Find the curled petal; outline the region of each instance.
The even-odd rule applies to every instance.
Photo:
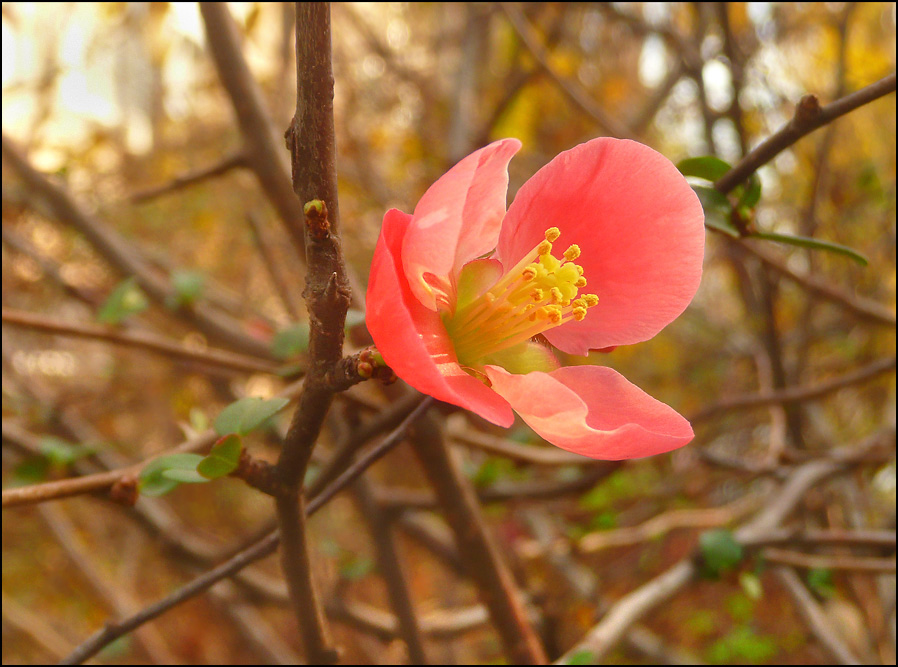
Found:
[[[582,253],[576,261],[584,268],[585,292],[598,294],[599,302],[583,321],[572,321],[544,334],[555,347],[572,354],[586,355],[589,350],[644,341],[652,337],[685,310],[697,290],[701,275],[704,244],[703,208],[689,185],[669,160],[652,149],[633,141],[599,138],[580,145],[555,157],[520,188],[502,224],[496,256],[506,265],[511,265],[543,239],[545,230],[553,225],[561,231],[560,245],[579,244]]]
[[[412,294],[399,260],[404,235],[413,217],[392,208],[385,216],[373,259],[366,300],[366,324],[377,347],[386,362],[398,376],[423,393],[469,410],[500,426],[509,426],[513,421],[512,411],[504,400],[478,380],[464,372],[458,363],[451,343],[438,313],[427,308]]]
[[[502,220],[505,214],[508,181],[507,164],[521,146],[517,139],[505,139],[493,143],[467,156],[447,172],[426,191],[416,207],[401,248],[402,266],[412,291],[421,303],[432,310],[454,302],[452,279],[467,262],[494,249]]]
[[[669,451],[687,444],[694,436],[688,421],[667,405],[653,398],[610,368],[594,366],[563,367],[549,373],[533,372],[523,375],[514,375],[496,366],[487,366],[486,371],[494,390],[509,402],[513,408],[532,429],[547,441],[563,449],[595,459],[616,460],[644,457]]]

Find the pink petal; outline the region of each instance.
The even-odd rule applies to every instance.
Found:
[[[701,277],[704,242],[703,211],[696,195],[674,165],[659,153],[634,141],[598,138],[561,153],[522,186],[503,221],[498,243],[497,258],[509,267],[544,238],[545,229],[556,225],[561,231],[556,257],[571,244],[578,244],[583,252],[577,262],[584,267],[587,284],[582,293],[596,293],[600,300],[583,321],[573,321],[544,333],[552,344],[566,352],[585,356],[590,349],[637,343],[649,339],[679,315],[693,299]]]
[[[496,366],[485,366],[494,390],[509,402],[513,408],[532,429],[547,441],[563,449],[596,459],[615,460],[644,457],[670,451],[686,444],[694,438],[690,423],[667,405],[651,397],[612,369],[598,366],[577,366],[560,368],[550,373],[532,372],[525,375],[513,375]]]
[[[413,217],[393,208],[386,213],[372,263],[366,299],[366,324],[380,353],[396,375],[421,392],[469,410],[500,426],[510,426],[514,418],[511,409],[501,397],[478,380],[464,372],[457,362],[453,348],[438,313],[423,306],[411,292],[401,267],[400,253],[403,237],[412,222]]]
[[[441,302],[454,303],[451,276],[458,272],[465,263],[494,249],[505,212],[508,181],[507,165],[521,145],[517,139],[505,139],[493,143],[469,155],[453,167],[427,190],[416,207],[402,246],[402,265],[413,293],[428,308],[435,311]]]

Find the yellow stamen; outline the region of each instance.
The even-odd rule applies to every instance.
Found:
[[[545,239],[550,242],[556,241],[561,235],[560,230],[556,227],[552,227],[547,229],[545,233]]]
[[[575,260],[580,256],[581,252],[579,246],[573,243],[564,253],[565,260],[571,261]]]

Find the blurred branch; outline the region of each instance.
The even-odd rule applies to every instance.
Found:
[[[275,240],[271,238],[269,231],[256,213],[252,211],[248,211],[246,216],[254,239],[275,290],[278,294],[284,307],[292,321],[297,321],[302,310],[302,302],[294,287],[296,281],[290,281],[289,271],[283,266],[277,253]]]
[[[690,421],[694,423],[704,421],[723,412],[761,407],[770,405],[818,399],[840,389],[865,382],[886,373],[894,371],[896,367],[896,357],[878,360],[840,377],[817,384],[786,388],[774,391],[722,400],[705,408],[689,417]]]
[[[479,508],[474,492],[454,461],[438,424],[432,419],[421,420],[413,436],[413,443],[417,457],[438,497],[446,519],[454,532],[458,548],[469,575],[477,585],[482,600],[489,610],[492,621],[501,638],[507,657],[516,664],[545,664],[546,657],[537,635],[529,624],[521,596],[496,544],[490,535]]]
[[[33,168],[24,155],[7,136],[3,136],[2,143],[3,157],[22,180],[34,193],[46,201],[59,221],[74,228],[84,235],[119,272],[125,275],[134,275],[139,283],[156,302],[163,303],[173,292],[168,280],[154,273],[134,247],[114,230],[82,210],[67,191]],[[271,358],[271,353],[266,344],[242,333],[240,323],[219,313],[203,303],[198,303],[188,308],[181,308],[175,314],[194,324],[200,331],[244,353],[263,358]]]
[[[260,373],[277,374],[279,368],[275,364],[224,350],[209,349],[205,350],[197,350],[171,339],[153,334],[136,331],[123,331],[114,327],[77,323],[63,323],[41,315],[13,309],[3,308],[2,313],[2,323],[60,335],[107,341],[119,345],[148,350],[170,358],[179,359],[250,373]]]
[[[636,138],[631,129],[608,113],[572,80],[561,75],[549,62],[549,56],[532,27],[517,5],[510,3],[500,3],[501,8],[519,37],[540,67],[574,105],[590,117],[612,136],[619,138]]]
[[[790,594],[800,614],[816,638],[826,650],[839,664],[854,665],[864,664],[856,658],[841,639],[842,634],[832,624],[813,596],[806,588],[796,573],[791,568],[779,567],[774,570],[778,578]]]
[[[759,168],[804,136],[815,130],[856,109],[896,90],[896,74],[892,73],[884,78],[857,91],[841,98],[824,107],[820,107],[818,99],[813,95],[806,95],[799,101],[792,119],[778,131],[756,147],[713,185],[721,193],[727,193],[744,181]]]
[[[809,569],[822,569],[849,570],[864,572],[892,574],[896,573],[896,562],[894,558],[880,558],[853,556],[842,554],[808,554],[777,548],[766,548],[761,551],[764,561]]]
[[[198,183],[224,174],[236,168],[247,166],[248,162],[245,153],[237,153],[223,159],[219,163],[180,175],[167,183],[131,194],[129,198],[132,204],[142,203],[165,194],[171,193]]]
[[[200,8],[206,31],[207,42],[218,76],[229,97],[244,142],[243,151],[248,167],[252,170],[270,201],[277,211],[299,257],[305,258],[302,224],[303,217],[302,204],[310,198],[296,200],[287,171],[286,155],[276,139],[260,88],[253,77],[242,54],[237,27],[224,2],[201,2]]]
[[[810,274],[803,274],[791,269],[782,261],[756,243],[749,243],[740,239],[740,246],[758,258],[767,266],[804,288],[811,293],[840,305],[854,313],[862,319],[893,327],[896,327],[896,315],[887,308],[871,300],[851,294],[839,288],[825,283],[818,278]]]
[[[118,622],[108,622],[104,627],[75,649],[61,664],[79,664],[92,657],[113,641],[201,593],[222,579],[233,576],[252,563],[273,553],[281,542],[279,532],[272,532],[233,556],[225,562],[197,577],[187,584],[128,618]],[[380,443],[369,451],[339,476],[335,481],[312,498],[305,507],[306,516],[311,516],[344,488],[401,441],[409,428],[432,403],[432,399],[425,397],[414,411]]]
[[[377,503],[368,480],[362,475],[353,485],[353,494],[361,512],[369,527],[369,532],[375,547],[378,570],[386,585],[391,604],[395,612],[400,636],[406,644],[410,664],[428,664],[427,654],[424,648],[421,626],[411,598],[411,592],[401,564],[389,517]]]
[[[695,551],[691,556],[682,560],[666,571],[618,600],[600,622],[589,631],[583,639],[565,653],[555,664],[570,664],[571,659],[580,652],[587,652],[593,662],[600,662],[618,643],[630,627],[657,606],[668,600],[699,574],[699,554]],[[827,461],[813,461],[795,468],[776,492],[768,495],[768,501],[752,519],[733,533],[738,542],[749,541],[764,533],[777,528],[794,509],[808,491],[823,480],[837,473],[847,469],[846,465]],[[878,434],[845,450],[868,449],[880,443],[883,434]]]

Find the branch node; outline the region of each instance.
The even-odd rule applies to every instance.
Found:
[[[306,203],[303,208],[307,227],[309,231],[310,237],[313,241],[322,241],[328,238],[330,231],[330,223],[328,219],[328,210],[325,202],[319,199],[313,199]]]

